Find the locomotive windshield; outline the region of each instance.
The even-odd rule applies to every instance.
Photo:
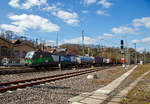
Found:
[[[32,58],[34,54],[34,51],[30,51],[32,52],[28,52],[25,57],[26,58]]]

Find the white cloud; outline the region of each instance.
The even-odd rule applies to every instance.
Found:
[[[14,25],[2,24],[0,27],[5,30],[8,30],[13,31],[19,33],[24,33],[22,32],[26,29],[22,27],[20,27],[22,26],[18,27]]]
[[[59,6],[64,6],[64,4],[60,2],[57,2],[56,5]]]
[[[140,19],[135,19],[133,20],[133,24],[135,27],[144,26],[148,28],[150,28],[150,17],[144,17]]]
[[[46,45],[44,46],[53,46],[57,43],[55,41],[51,40],[50,40],[44,44]]]
[[[56,16],[61,19],[68,24],[73,25],[77,25],[79,21],[78,18],[78,14],[74,12],[69,12],[61,10],[60,10],[56,12],[51,13],[55,16]]]
[[[88,10],[83,10],[82,13],[87,14],[88,12]]]
[[[148,38],[145,38],[141,40],[143,43],[147,43],[150,44],[150,37],[146,37]]]
[[[63,4],[59,2],[58,2],[55,4],[48,5],[47,2],[47,0],[27,0],[23,3],[18,3],[22,0],[10,0],[10,2],[8,4],[13,7],[23,9],[29,9],[34,6],[39,6],[43,5],[45,6],[41,9],[44,11],[51,12],[51,14],[57,17],[62,20],[68,24],[73,25],[77,25],[79,21],[78,18],[78,14],[74,12],[70,12],[62,10],[56,6],[63,6]],[[7,26],[6,25],[2,27],[16,28],[13,26],[9,26],[11,25]]]
[[[117,27],[113,28],[112,27],[112,32],[116,33],[117,34],[140,34],[138,33],[134,30],[135,29],[128,27],[123,26],[116,28]]]
[[[136,28],[138,27],[142,27],[142,26],[147,28],[150,29],[150,17],[144,17],[137,19],[133,19],[131,23],[130,22],[130,26],[134,27],[132,28],[127,26],[123,26],[117,27],[112,28],[112,32],[116,33],[117,34],[141,34],[139,31],[140,28]]]
[[[27,9],[31,8],[33,6],[39,6],[45,4],[46,4],[47,0],[27,0],[23,5],[22,3],[22,8]]]
[[[48,5],[44,8],[41,9],[43,10],[51,13],[51,15],[55,16],[62,20],[66,23],[70,25],[77,25],[79,21],[78,16],[78,14],[74,12],[73,13],[71,9],[68,9],[68,11],[63,10],[57,7],[58,6],[62,5],[61,6],[64,4],[58,3],[56,4]]]
[[[33,29],[40,29],[42,31],[52,32],[57,31],[59,30],[59,26],[50,22],[48,19],[40,17],[41,16],[35,15],[31,15],[33,14],[27,15],[28,14],[24,14],[20,15],[11,15],[8,17],[11,21],[12,20],[14,21],[10,24],[4,24],[0,25],[1,28],[5,30],[11,30],[11,31],[23,33],[25,31],[32,28]]]
[[[97,10],[96,13],[97,14],[99,15],[110,16],[109,14],[105,13],[105,11],[99,10]]]
[[[18,3],[22,0],[10,0],[10,2],[8,4],[13,7],[23,9],[29,9],[34,6],[40,6],[46,4],[47,4],[47,0],[25,0],[27,1],[21,4]]]
[[[132,40],[132,43],[136,43],[140,42],[140,40]]]
[[[44,8],[42,8],[42,10],[47,11],[55,11],[59,10],[59,7],[58,9],[56,5],[50,5],[52,6],[49,5]]]
[[[108,8],[113,4],[111,3],[106,0],[101,0],[97,3],[103,6],[104,8]]]
[[[17,3],[21,0],[10,0],[10,2],[8,4],[13,7],[18,8],[21,6]]]
[[[144,48],[137,48],[138,53],[139,52],[143,52],[144,50]]]
[[[103,40],[105,40],[107,38],[103,36],[99,36],[98,39]]]
[[[107,37],[115,37],[115,36],[109,33],[104,33],[104,36]]]
[[[59,6],[64,6],[62,3],[58,2],[55,4],[49,4],[51,5],[48,4],[44,7],[41,9],[48,12],[54,12],[55,10],[55,12],[62,9],[58,8],[58,6],[61,7]]]
[[[68,43],[77,44],[81,44],[82,42],[82,37],[77,37],[79,38],[69,39],[70,40],[67,39],[62,42],[64,43]],[[93,44],[97,41],[95,39],[88,37],[84,37],[84,44]]]
[[[96,0],[84,0],[84,3],[88,5],[95,3],[96,3]]]
[[[144,38],[140,40],[132,40],[132,43],[141,43],[150,44],[150,37],[145,37],[147,38]]]
[[[114,38],[115,36],[109,33],[104,33],[104,35],[98,37],[98,39],[101,39],[104,40],[102,39],[107,40],[111,38]]]

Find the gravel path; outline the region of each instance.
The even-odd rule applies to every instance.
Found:
[[[111,81],[116,78],[118,77],[125,72],[127,71],[125,70],[123,70],[119,67],[113,67],[106,70],[101,71],[97,72],[96,73],[98,77],[98,78],[96,82],[92,80],[87,80],[87,78],[86,78],[88,74],[78,76],[62,80],[60,80],[53,82],[47,83],[43,85],[38,85],[28,88],[21,90],[14,91],[10,93],[8,92],[6,92],[1,95],[0,96],[0,102],[3,104],[70,104],[66,101],[70,98],[80,94],[84,92],[91,92],[109,83],[100,83],[101,79],[102,80]],[[41,73],[39,74],[45,75],[49,74],[47,73]],[[35,75],[34,78],[36,75],[35,73]],[[7,77],[6,79],[8,80]],[[95,74],[94,72],[93,74]],[[19,78],[18,76],[17,78]],[[99,79],[100,81],[98,81]],[[29,75],[28,76],[29,78]]]

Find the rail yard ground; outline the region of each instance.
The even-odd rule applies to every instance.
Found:
[[[88,74],[78,76],[65,79],[56,81],[54,82],[50,82],[45,84],[32,86],[32,87],[21,89],[23,90],[18,90],[12,91],[10,94],[10,91],[3,93],[1,93],[0,98],[0,102],[2,102],[4,104],[12,104],[16,103],[27,104],[38,104],[36,103],[45,104],[69,104],[68,99],[72,97],[80,94],[83,92],[90,92],[106,85],[110,82],[118,77],[128,70],[124,70],[119,66],[113,66],[115,67],[104,68],[107,70],[103,70],[96,72],[98,79],[96,80],[89,80],[86,78]],[[22,79],[26,79],[38,77],[43,76],[58,74],[67,72],[70,70],[66,70],[64,71],[49,71],[45,73],[46,72],[39,72],[27,73],[8,75],[1,75],[1,82],[13,81]],[[129,66],[132,67],[134,66]]]
[[[27,69],[21,68],[10,69],[4,68],[6,69],[2,69],[1,72],[2,72],[0,78],[1,78],[1,82],[16,81],[14,80],[27,79],[41,77],[51,75],[63,74],[65,73],[74,72],[82,70],[91,69],[89,68],[84,68],[73,70],[70,68],[71,69],[67,68],[62,70],[61,71],[57,68],[41,69],[39,70],[32,68],[25,68]],[[7,75],[7,71],[10,72],[14,73],[13,74],[9,73]],[[99,69],[103,68],[101,67],[97,68]],[[105,68],[109,68],[107,67],[102,67]]]
[[[124,69],[120,66],[104,67],[96,67],[95,69],[104,69],[97,72],[91,73],[92,74],[96,74],[98,79],[94,79],[90,80],[86,77],[90,74],[86,74],[69,78],[46,83],[45,84],[35,85],[34,86],[16,90],[12,91],[8,91],[4,93],[0,93],[0,101],[4,104],[16,104],[14,103],[21,104],[69,104],[68,99],[73,98],[71,97],[77,96],[83,93],[88,93],[92,92],[109,84],[110,82],[119,77],[123,74],[135,66],[131,65],[130,67],[129,65],[129,69]],[[150,83],[150,74],[148,74],[129,92],[127,96],[123,97],[120,103],[121,104],[149,104],[150,102]],[[2,75],[0,76],[1,82],[15,81],[18,80],[24,79],[37,78],[42,76],[46,76],[59,74],[81,70],[83,70],[87,69],[86,67],[85,69],[71,70],[65,70],[61,71],[57,70],[53,71],[36,72],[15,74]],[[138,78],[143,74],[146,72],[150,71],[150,64],[145,64],[147,65],[138,65],[138,66],[125,80],[118,89],[120,89],[117,91],[121,91],[123,90]],[[93,70],[95,70],[94,69],[90,69]]]
[[[122,99],[121,104],[150,104],[150,73],[144,77],[133,89],[129,92],[127,96]],[[134,80],[140,76],[144,73],[150,71],[150,64],[145,64],[147,65],[140,66],[136,69],[134,73],[132,73],[132,76],[131,74],[130,79]]]

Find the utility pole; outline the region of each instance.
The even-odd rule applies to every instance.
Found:
[[[84,30],[82,30],[82,51],[83,57],[85,55],[84,46]]]
[[[116,56],[115,60],[115,64],[117,64],[117,57],[118,59],[117,51],[117,47],[115,50],[115,56]]]
[[[43,41],[43,52],[45,49],[45,41]]]
[[[131,63],[131,53],[132,52],[128,51],[128,65],[132,64]]]
[[[56,48],[58,48],[58,32],[56,32],[57,37],[56,38]]]
[[[146,62],[146,49],[144,49],[144,65]]]
[[[35,46],[38,50],[38,38],[36,38],[36,41]]]
[[[100,54],[98,55],[102,57],[103,48],[102,50],[103,47],[101,41],[100,39],[99,46],[99,52]]]
[[[90,55],[90,48],[88,48],[88,58]]]
[[[128,52],[127,39],[127,33],[125,37],[126,38],[126,42],[125,55],[125,68],[127,68],[128,62],[129,61],[128,58]]]
[[[99,45],[97,45],[96,48],[96,56],[100,55],[99,54]]]
[[[136,43],[134,43],[135,47],[135,53],[134,60],[134,64],[137,64],[137,60],[136,49]]]
[[[102,55],[100,56],[104,57],[104,48],[105,48],[103,44],[102,47]]]

